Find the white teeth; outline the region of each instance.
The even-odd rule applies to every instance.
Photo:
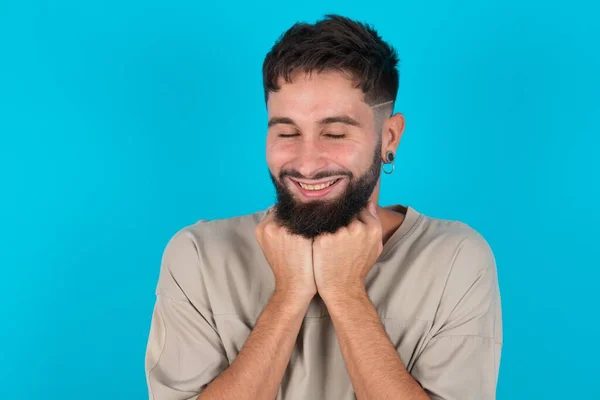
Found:
[[[337,181],[333,180],[322,184],[315,185],[311,185],[305,184],[298,182],[299,184],[303,189],[312,191],[321,190],[330,186]]]

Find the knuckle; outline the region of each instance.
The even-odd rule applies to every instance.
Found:
[[[377,235],[381,233],[381,227],[378,225],[373,224],[368,227],[368,231],[369,235]]]
[[[329,234],[323,234],[316,239],[321,247],[329,247],[331,244],[333,240],[333,235]]]
[[[270,222],[265,225],[264,230],[265,234],[271,237],[275,236],[277,234],[278,228],[275,223]]]
[[[352,223],[348,228],[348,233],[352,235],[353,236],[355,236],[361,233],[362,229],[357,223]]]

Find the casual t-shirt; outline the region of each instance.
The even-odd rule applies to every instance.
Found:
[[[501,307],[494,256],[487,242],[477,231],[461,222],[437,219],[423,215],[411,207],[396,206],[390,208],[405,214],[405,219],[385,244],[381,255],[365,280],[367,292],[394,347],[409,372],[433,399],[462,400],[470,399],[483,400],[495,398],[502,343]],[[160,400],[194,399],[215,378],[234,361],[274,290],[274,279],[270,268],[255,238],[255,227],[266,215],[267,210],[235,218],[198,222],[179,231],[171,238],[164,251],[147,349],[145,367],[150,399]],[[281,400],[356,399],[329,313],[322,299],[316,295],[308,307],[276,399]]]

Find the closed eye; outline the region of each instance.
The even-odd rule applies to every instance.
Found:
[[[342,139],[346,137],[346,135],[342,134],[325,134],[325,136],[334,139]]]
[[[283,138],[289,138],[293,137],[300,136],[298,133],[294,133],[290,134],[279,134],[278,137]]]

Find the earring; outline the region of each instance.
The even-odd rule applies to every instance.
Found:
[[[393,172],[395,168],[395,156],[394,152],[390,151],[387,151],[386,153],[384,165],[388,165],[391,164],[391,170],[387,171],[384,167],[383,169],[384,173],[389,174],[393,173]]]

